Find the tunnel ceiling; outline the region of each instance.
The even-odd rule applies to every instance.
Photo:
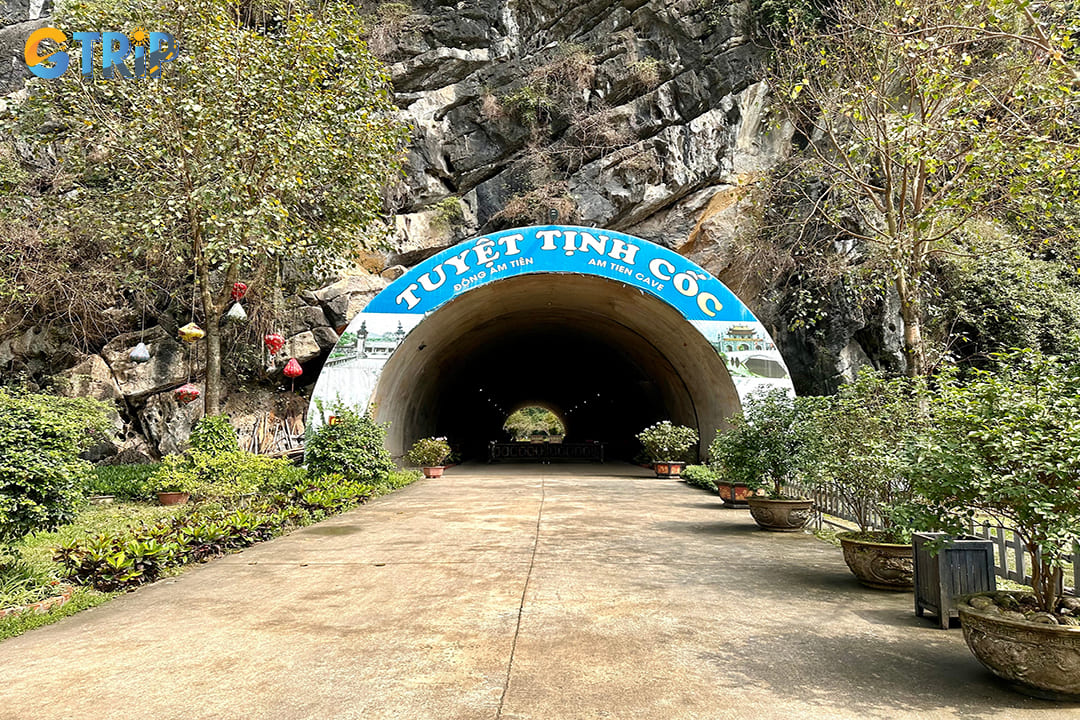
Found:
[[[502,426],[510,411],[531,404],[553,408],[567,422],[566,442],[604,441],[615,455],[630,458],[640,449],[633,435],[662,418],[699,429],[704,450],[727,417],[742,408],[740,398],[759,386],[792,389],[787,370],[766,331],[740,300],[696,264],[656,244],[614,232],[560,225],[509,230],[461,243],[421,263],[382,291],[354,318],[325,363],[313,394],[309,423],[317,426],[335,405],[373,407],[377,418],[388,423],[387,446],[398,457],[418,438],[445,434],[466,456],[482,456],[489,441],[506,439]]]

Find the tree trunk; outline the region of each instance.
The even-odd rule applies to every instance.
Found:
[[[204,399],[204,415],[211,416],[219,414],[221,395],[221,309],[215,301],[210,286],[209,269],[201,257],[197,257],[200,292],[206,328],[206,349],[207,357]]]
[[[206,347],[207,355],[204,414],[210,416],[219,414],[222,391],[221,366],[221,333],[220,308],[207,308],[206,317]]]
[[[905,355],[907,359],[907,376],[912,377],[919,377],[926,374],[926,362],[924,341],[921,330],[921,304],[907,280],[907,275],[902,269],[898,269],[896,276],[895,285],[900,301],[901,316],[904,322],[904,335]]]

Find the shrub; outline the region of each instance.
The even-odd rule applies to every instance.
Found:
[[[1008,354],[998,372],[975,370],[969,382],[961,382],[954,374],[945,376],[931,407],[933,422],[916,444],[914,461],[910,466],[915,491],[914,516],[921,526],[956,534],[965,532],[972,518],[987,519],[1015,533],[1031,558],[1032,588],[1041,611],[1055,612],[1066,555],[1080,538],[1080,364],[1064,362],[1028,349]]]
[[[683,478],[688,484],[708,490],[715,493],[719,490],[716,484],[717,477],[715,471],[708,466],[704,465],[689,465],[683,469],[681,474]]]
[[[864,533],[872,532],[876,525],[884,540],[905,543],[910,541],[910,525],[895,512],[910,499],[912,490],[908,474],[908,450],[915,437],[926,425],[924,386],[921,381],[909,378],[890,378],[868,368],[860,372],[855,382],[841,387],[836,395],[821,400],[812,420],[818,445],[808,468],[822,485],[836,495]]]
[[[436,438],[422,438],[416,441],[406,456],[406,462],[416,467],[434,467],[442,465],[450,453],[450,447],[444,436]]]
[[[155,491],[171,491],[188,493],[197,499],[215,499],[222,500],[235,499],[241,496],[283,488],[297,483],[303,470],[293,466],[288,460],[263,456],[241,451],[232,451],[216,453],[195,451],[186,456],[175,455],[166,457],[160,467],[153,475],[150,482]]]
[[[644,447],[651,460],[655,462],[684,460],[690,448],[698,442],[697,432],[692,428],[676,425],[666,420],[648,427],[636,436]]]
[[[729,418],[731,429],[717,435],[710,448],[710,458],[715,468],[724,479],[734,484],[741,484],[753,489],[768,488],[770,497],[777,499],[783,497],[784,485],[803,476],[808,464],[813,431],[816,425],[808,421],[810,409],[816,398],[795,398],[782,388],[755,392],[748,398],[744,412]]]
[[[112,495],[121,500],[145,500],[152,496],[154,491],[151,477],[160,466],[160,462],[141,464],[102,466],[95,467],[89,477],[86,489],[89,494],[100,495]]]
[[[228,416],[224,415],[204,416],[197,422],[190,435],[190,450],[211,453],[222,453],[240,451],[236,430],[232,426]]]
[[[377,483],[396,467],[385,445],[385,426],[375,422],[368,414],[359,412],[336,404],[331,413],[334,422],[324,422],[308,439],[305,448],[305,459],[309,472],[315,476],[339,473],[348,479],[368,483]]]
[[[108,426],[105,404],[85,397],[76,399],[34,394],[16,394],[0,389],[0,543],[10,542],[36,529],[53,528],[71,518],[89,476],[91,466],[77,455],[92,443]]]

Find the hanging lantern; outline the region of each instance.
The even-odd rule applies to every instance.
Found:
[[[291,358],[284,368],[283,372],[285,376],[291,379],[295,379],[303,374],[303,370],[300,364],[295,358]]]
[[[129,361],[140,364],[145,363],[150,361],[151,357],[149,350],[145,343],[139,342],[132,350],[129,354]]]
[[[285,341],[283,336],[277,333],[271,333],[264,336],[264,343],[265,345],[272,355],[277,354],[283,348]]]
[[[200,397],[201,393],[200,389],[195,385],[191,383],[187,383],[174,391],[174,396],[179,403],[186,405]]]
[[[228,321],[239,324],[247,321],[248,317],[246,312],[239,302],[235,302],[225,316]]]
[[[246,295],[247,289],[247,285],[242,282],[235,282],[232,287],[230,296],[233,301],[238,301]]]
[[[197,325],[193,322],[192,322],[180,328],[178,332],[180,338],[186,342],[191,343],[195,342],[205,336],[205,332]]]

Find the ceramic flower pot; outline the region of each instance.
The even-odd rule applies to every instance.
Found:
[[[765,530],[783,532],[795,532],[802,529],[810,519],[813,506],[813,500],[781,499],[772,499],[761,497],[748,497],[747,501],[751,515],[760,528]]]
[[[654,470],[657,478],[680,478],[682,469],[686,463],[674,461],[658,461],[654,463]]]
[[[914,554],[912,545],[883,542],[859,538],[857,533],[842,533],[837,536],[843,549],[845,562],[859,581],[865,585],[878,589],[902,591],[911,591],[914,587]]]
[[[423,467],[422,472],[426,478],[435,478],[442,477],[444,472],[445,466],[433,466],[429,467]]]
[[[161,505],[166,506],[185,504],[189,499],[189,494],[184,492],[158,492],[157,495],[158,500]]]
[[[987,668],[1022,692],[1039,697],[1074,702],[1080,700],[1080,626],[1046,624],[1022,618],[1020,613],[1006,613],[994,604],[977,602],[975,607],[970,602],[985,595],[977,594],[958,598],[957,608],[966,642],[975,657]]]

